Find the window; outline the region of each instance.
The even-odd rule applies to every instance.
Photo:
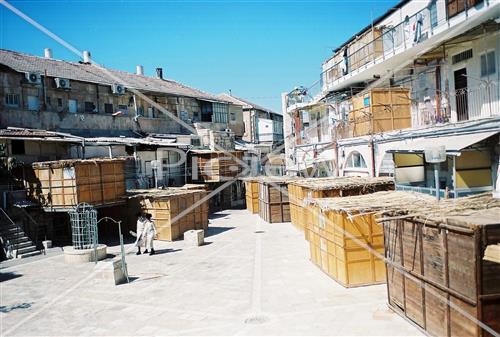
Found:
[[[13,155],[20,155],[25,154],[25,145],[24,140],[12,140],[11,143],[11,151]]]
[[[214,118],[213,122],[218,123],[228,123],[228,105],[223,103],[213,103],[213,110]]]
[[[47,105],[51,105],[51,97],[46,97],[46,101]]]
[[[201,121],[204,122],[212,122],[212,120],[213,106],[211,102],[206,102],[202,101],[201,104]]]
[[[113,104],[107,103],[105,103],[104,106],[104,112],[107,114],[112,114],[114,112],[113,109]]]
[[[37,96],[28,96],[28,110],[33,111],[38,111],[39,109],[39,100]]]
[[[155,116],[155,108],[153,107],[148,107],[148,113],[147,117],[152,118],[156,117]]]
[[[94,112],[95,106],[96,105],[92,102],[85,102],[84,105],[84,112]]]
[[[68,111],[71,113],[77,113],[77,100],[71,99],[69,99],[68,102]]]
[[[231,121],[236,121],[236,114],[233,112],[230,113],[231,117]]]
[[[452,56],[452,64],[456,64],[472,58],[473,56],[473,50],[471,49],[469,49],[462,52]]]
[[[127,115],[128,111],[128,106],[126,105],[118,105],[118,110],[122,112],[123,115]]]
[[[432,0],[429,5],[430,19],[431,23],[431,27],[436,27],[438,24],[437,8],[436,4],[436,0]]]
[[[62,98],[57,98],[57,105],[58,107],[62,107],[63,106],[63,102]]]
[[[19,107],[19,95],[17,94],[12,94],[8,93],[5,97],[5,102],[6,106],[17,107]]]
[[[191,141],[191,145],[194,146],[201,146],[201,140],[198,138],[192,138]]]
[[[480,56],[481,70],[481,77],[484,77],[490,75],[495,74],[496,70],[496,64],[495,53],[494,51],[490,51]]]
[[[366,162],[360,153],[355,151],[350,154],[346,162],[345,167],[348,168],[367,168]]]

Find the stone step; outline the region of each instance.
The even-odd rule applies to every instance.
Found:
[[[20,229],[16,226],[13,226],[9,227],[4,227],[0,228],[0,234],[3,235],[7,235],[11,233],[16,233],[17,231],[21,231],[22,233],[22,229]]]
[[[19,249],[28,247],[33,245],[33,242],[30,240],[26,240],[21,242],[16,243],[12,243],[14,249]]]
[[[21,231],[16,231],[8,233],[1,233],[2,237],[9,239],[9,240],[22,237],[26,237],[26,233],[25,235],[24,231],[20,230]]]
[[[36,250],[31,252],[20,254],[18,254],[18,258],[25,258],[33,256],[40,255],[42,251]]]
[[[31,241],[29,237],[25,236],[17,236],[19,237],[8,238],[4,237],[4,239],[7,239],[12,244],[24,242],[29,241]]]
[[[18,256],[24,254],[29,253],[35,251],[36,251],[36,245],[35,247],[32,243],[31,245],[23,248],[18,248],[17,251]]]

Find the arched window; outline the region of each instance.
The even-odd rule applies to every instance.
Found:
[[[348,157],[345,164],[345,168],[367,168],[366,162],[360,153],[356,151],[353,151]]]

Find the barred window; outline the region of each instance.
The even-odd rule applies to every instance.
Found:
[[[228,123],[228,106],[227,104],[219,103],[213,103],[213,113],[214,119],[213,121],[217,123]]]
[[[6,106],[17,107],[19,107],[19,96],[20,95],[16,94],[7,93],[5,96],[5,102]]]

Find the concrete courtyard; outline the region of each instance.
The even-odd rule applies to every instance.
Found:
[[[386,302],[386,285],[345,289],[327,276],[309,261],[307,244],[302,234],[290,224],[268,224],[245,210],[227,210],[214,215],[210,222],[210,230],[204,247],[186,247],[182,241],[172,243],[156,241],[158,254],[154,256],[136,255],[132,245],[128,244],[127,264],[132,283],[115,286],[95,276],[93,263],[73,266],[65,264],[63,256],[57,253],[40,259],[33,258],[14,264],[1,264],[1,336],[127,335],[422,335],[412,325],[388,309]],[[119,252],[119,246],[113,246],[107,252],[115,254]]]

